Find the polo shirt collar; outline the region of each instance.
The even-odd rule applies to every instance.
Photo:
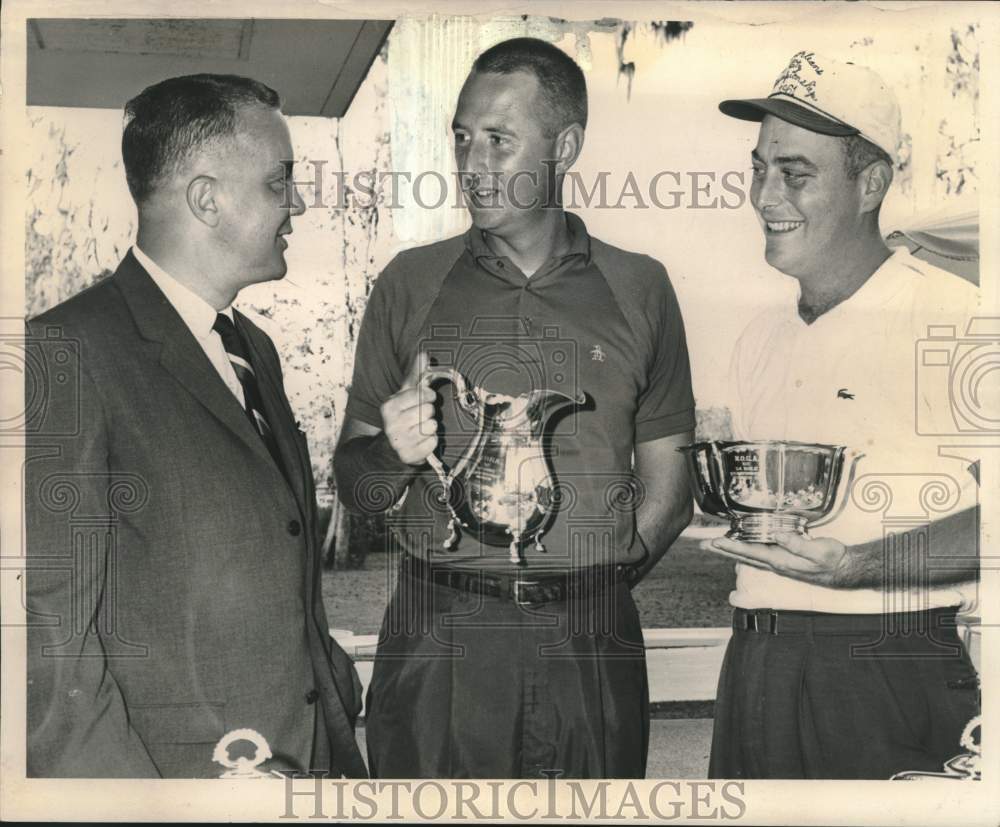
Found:
[[[801,289],[791,310],[791,315],[804,326],[815,327],[840,317],[873,312],[885,307],[888,301],[913,278],[921,274],[920,268],[914,265],[913,257],[905,247],[898,247],[890,255],[873,273],[854,294],[819,317],[811,325],[807,325],[798,314],[798,300],[801,296]]]
[[[211,305],[176,279],[171,276],[136,245],[133,248],[133,254],[139,264],[143,267],[196,338],[200,341],[207,339],[212,332],[217,312]],[[219,312],[233,320],[232,305]]]
[[[591,246],[590,237],[585,224],[581,218],[575,214],[569,212],[565,212],[570,245],[568,250],[559,256],[560,261],[565,261],[575,256],[581,256],[585,263],[589,261],[591,253]],[[474,258],[478,263],[481,259],[490,260],[497,260],[501,258],[489,246],[485,238],[485,232],[476,228],[473,224],[465,234],[465,245]]]
[[[570,238],[570,249],[565,255],[566,258],[573,256],[582,256],[586,262],[590,260],[591,248],[590,237],[585,224],[581,218],[575,214],[566,212],[567,226]]]

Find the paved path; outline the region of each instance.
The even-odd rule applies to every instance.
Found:
[[[656,720],[651,721],[651,733],[649,755],[647,765],[647,778],[703,779],[707,777],[709,755],[713,721],[709,719]]]

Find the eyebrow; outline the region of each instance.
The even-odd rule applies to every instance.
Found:
[[[279,161],[273,168],[274,172],[283,174],[290,177],[293,172],[295,161]]]
[[[486,125],[482,127],[483,131],[490,132],[496,132],[517,137],[517,132],[502,122]],[[460,129],[467,130],[467,128],[457,121],[453,119],[451,126],[452,132]]]
[[[774,159],[774,163],[778,165],[784,165],[799,164],[811,170],[818,170],[818,167],[810,159],[803,155],[790,155],[786,156],[778,156]],[[753,159],[762,163],[766,163],[756,151],[752,149],[751,154]]]

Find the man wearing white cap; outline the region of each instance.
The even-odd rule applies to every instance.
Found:
[[[803,51],[794,56],[767,98],[723,101],[719,109],[728,116],[761,123],[753,161],[751,201],[763,225],[766,262],[799,282],[798,303],[765,312],[750,323],[735,347],[730,378],[736,438],[839,444],[864,454],[844,513],[812,537],[780,533],[774,546],[716,539],[704,547],[738,559],[732,636],[720,678],[710,768],[711,777],[764,778],[885,778],[904,770],[941,771],[943,763],[958,752],[962,729],[978,710],[975,671],[955,632],[956,611],[976,599],[976,489],[965,462],[938,457],[936,440],[918,435],[914,417],[925,401],[915,390],[914,347],[930,325],[950,325],[961,331],[977,305],[975,287],[884,243],[877,216],[892,179],[900,127],[896,98],[879,77],[866,68]],[[920,416],[945,416],[947,411],[920,410]]]

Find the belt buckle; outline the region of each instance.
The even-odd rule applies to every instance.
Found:
[[[534,605],[538,601],[522,600],[520,594],[520,587],[538,585],[538,581],[528,581],[517,579],[513,580],[513,602],[519,606],[527,606]]]

